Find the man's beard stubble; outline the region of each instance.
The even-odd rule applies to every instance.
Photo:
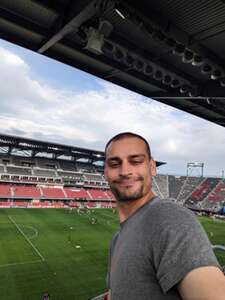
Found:
[[[111,190],[116,198],[119,202],[125,202],[134,201],[139,199],[144,196],[144,186],[143,181],[144,183],[144,178],[141,176],[140,176],[135,180],[143,182],[142,183],[142,184],[138,190],[134,192],[130,195],[127,195],[127,191],[123,192],[116,188],[114,184],[111,184],[110,186]],[[130,178],[123,178],[123,179],[116,181],[113,182],[115,183],[119,183],[124,180],[129,179]]]

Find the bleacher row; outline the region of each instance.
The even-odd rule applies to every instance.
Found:
[[[112,194],[110,190],[92,189],[83,189],[60,187],[50,187],[36,186],[26,185],[4,184],[0,184],[0,198],[3,199],[53,199],[51,200],[58,199],[65,200],[72,199],[95,200],[102,200],[111,201],[114,199]]]
[[[36,202],[32,201],[26,201],[14,200],[12,201],[0,201],[0,208],[71,208],[84,207],[84,206],[88,208],[111,208],[116,206],[115,202],[103,201],[87,201],[83,202],[79,201],[66,201],[68,202],[62,201],[40,201]]]
[[[182,176],[164,175],[160,174],[153,178],[153,190],[160,198],[168,198],[180,204],[193,209],[202,209],[214,211],[217,211],[225,205],[225,180],[218,178],[190,177]],[[115,200],[112,194],[108,189],[96,188],[87,189],[76,187],[65,187],[62,185],[58,187],[32,184],[28,185],[24,184],[6,183],[2,183],[0,186],[0,199],[4,200],[5,199],[38,199],[42,201],[47,200],[80,200],[82,199],[86,201],[105,201],[107,202]]]

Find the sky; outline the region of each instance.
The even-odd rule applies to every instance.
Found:
[[[204,172],[206,176],[220,176],[225,168],[225,129],[217,125],[187,113],[178,110],[110,83],[84,72],[4,41],[0,39],[0,133],[71,145],[97,150],[103,150],[107,140],[119,132],[130,131],[140,134],[150,142],[153,155],[156,160],[168,163],[159,168],[159,173],[185,175],[187,162],[204,162]],[[193,169],[191,175],[199,175],[199,171]]]

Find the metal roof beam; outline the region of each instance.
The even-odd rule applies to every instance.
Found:
[[[45,43],[38,50],[39,53],[43,53],[50,48],[55,44],[62,39],[67,35],[72,32],[76,32],[81,25],[92,17],[97,13],[98,9],[97,4],[96,6],[96,1],[93,1],[87,5],[83,9],[83,5],[81,8],[80,6],[80,11],[66,24]]]

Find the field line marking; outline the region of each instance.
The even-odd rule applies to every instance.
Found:
[[[31,264],[43,262],[43,260],[34,260],[36,261],[32,261],[28,262],[30,261],[24,262],[22,262],[12,263],[0,265],[0,268],[12,266],[20,265]]]
[[[32,247],[41,259],[43,261],[45,261],[45,259],[39,251],[28,238],[21,229],[18,225],[13,219],[11,216],[8,216],[8,217],[13,224],[15,225],[18,230],[23,236],[26,240]]]
[[[99,213],[101,217],[102,214],[102,216],[106,216],[107,218],[111,218],[112,219],[116,222],[118,221],[114,218],[115,217],[102,212]]]

